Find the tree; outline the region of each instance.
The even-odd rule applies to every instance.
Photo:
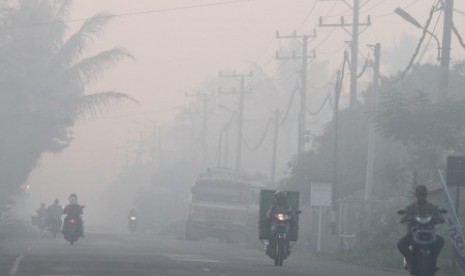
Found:
[[[0,37],[2,42],[0,48],[0,130],[2,134],[0,140],[0,173],[2,177],[0,203],[17,191],[19,186],[24,182],[32,169],[37,165],[41,155],[45,152],[59,152],[68,146],[72,139],[71,128],[79,116],[91,116],[116,101],[125,100],[134,100],[121,92],[111,91],[88,94],[87,88],[97,80],[99,75],[111,66],[124,59],[133,57],[122,48],[114,48],[92,55],[88,55],[92,44],[110,20],[110,16],[99,14],[85,21],[78,31],[67,37],[67,21],[73,0],[19,0],[17,1],[2,1],[0,15]]]

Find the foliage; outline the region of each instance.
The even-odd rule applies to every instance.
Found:
[[[445,155],[452,152],[463,152],[465,132],[465,106],[463,91],[465,87],[463,83],[464,67],[463,63],[459,63],[451,70],[449,100],[438,103],[434,102],[437,92],[437,78],[438,68],[429,64],[416,67],[415,71],[399,82],[395,76],[384,81],[379,90],[380,97],[376,112],[369,113],[366,101],[339,112],[338,167],[338,180],[337,191],[340,196],[352,194],[358,190],[363,189],[365,181],[368,130],[369,122],[373,122],[379,135],[376,139],[374,192],[383,196],[401,194],[410,189],[406,184],[411,183],[413,171],[417,171],[420,182],[432,185],[437,181],[437,169],[444,167]],[[334,122],[330,122],[321,136],[316,137],[313,149],[291,163],[291,176],[285,183],[295,189],[308,190],[308,181],[312,179],[333,180],[332,174],[334,163]],[[365,95],[370,95],[372,90],[368,90]]]
[[[125,94],[114,91],[90,94],[86,90],[106,69],[120,61],[131,57],[123,48],[115,48],[92,55],[88,54],[94,41],[107,25],[109,18],[96,16],[84,22],[78,32],[69,35],[65,21],[69,18],[72,0],[19,0],[15,1],[4,1],[0,9],[0,36],[2,40],[0,48],[0,131],[3,135],[0,139],[0,173],[2,177],[0,203],[15,192],[38,162],[43,152],[59,152],[68,146],[72,139],[71,128],[78,117],[93,115],[117,100],[133,100]]]

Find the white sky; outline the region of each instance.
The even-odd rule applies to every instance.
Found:
[[[342,1],[292,0],[256,0],[206,7],[167,11],[160,10],[231,1],[203,0],[76,0],[71,19],[87,18],[99,12],[108,12],[112,14],[123,14],[150,11],[161,11],[115,18],[96,44],[96,50],[103,50],[117,45],[124,47],[136,58],[136,62],[125,62],[108,71],[93,91],[115,90],[127,93],[141,102],[140,106],[126,106],[109,113],[94,121],[81,122],[74,128],[75,140],[69,149],[57,155],[45,155],[39,168],[31,175],[29,182],[32,186],[31,198],[34,205],[41,200],[51,202],[54,197],[64,198],[72,191],[76,191],[90,198],[100,192],[114,177],[118,167],[123,162],[124,150],[128,142],[138,139],[135,132],[152,123],[168,124],[179,109],[174,108],[187,104],[184,93],[200,87],[207,78],[217,75],[219,70],[232,71],[248,71],[247,62],[254,61],[273,74],[275,64],[274,55],[281,42],[275,38],[276,30],[285,35],[296,29],[300,33],[312,33],[319,16],[326,16],[324,22],[337,23],[342,14],[350,22],[350,8]],[[361,0],[362,5],[360,21],[365,22],[367,15],[371,15],[372,26],[367,29],[360,38],[360,52],[366,55],[369,51],[365,45],[380,42],[383,48],[390,48],[406,33],[419,38],[422,32],[392,12],[395,7],[405,7],[422,25],[426,20],[433,0]],[[327,60],[337,66],[341,61],[346,41],[351,38],[342,28],[317,28],[318,37],[310,44],[310,49],[316,48],[317,60]],[[465,37],[465,16],[455,12],[455,24]],[[452,54],[453,58],[464,57],[465,50],[455,43]],[[461,1],[455,1],[456,8],[463,11],[465,4]],[[71,22],[69,27],[76,28],[83,22]],[[435,34],[441,35],[441,22]],[[51,195],[50,190],[56,191],[57,196]],[[361,66],[364,58],[360,57]]]

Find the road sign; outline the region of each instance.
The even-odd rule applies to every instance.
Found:
[[[311,206],[328,207],[332,206],[332,183],[330,182],[318,181],[311,181],[311,195],[310,202]]]
[[[446,181],[448,186],[464,186],[465,184],[465,156],[448,156],[447,161],[447,168]]]

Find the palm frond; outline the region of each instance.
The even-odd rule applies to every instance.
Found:
[[[116,104],[124,101],[139,104],[137,100],[131,97],[124,93],[113,91],[107,91],[105,92],[100,92],[82,96],[78,98],[78,100],[76,103],[76,116],[83,118],[92,118],[101,113],[108,110],[112,106]]]
[[[104,29],[105,25],[109,22],[110,16],[103,14],[99,14],[86,20],[78,31],[71,36],[64,44],[56,55],[55,58],[56,62],[58,62],[65,65],[65,66],[70,64],[81,57],[83,53],[85,53],[93,43],[95,39],[99,36]]]
[[[61,3],[56,3],[61,6],[59,6],[57,14],[57,18],[64,19],[69,17],[70,12],[73,1],[74,0],[56,0]]]
[[[83,90],[87,84],[93,83],[97,80],[99,75],[106,69],[120,61],[128,58],[134,60],[133,56],[123,48],[116,47],[112,49],[104,51],[94,56],[81,60],[66,71],[65,74],[66,78],[71,81],[77,85]]]

